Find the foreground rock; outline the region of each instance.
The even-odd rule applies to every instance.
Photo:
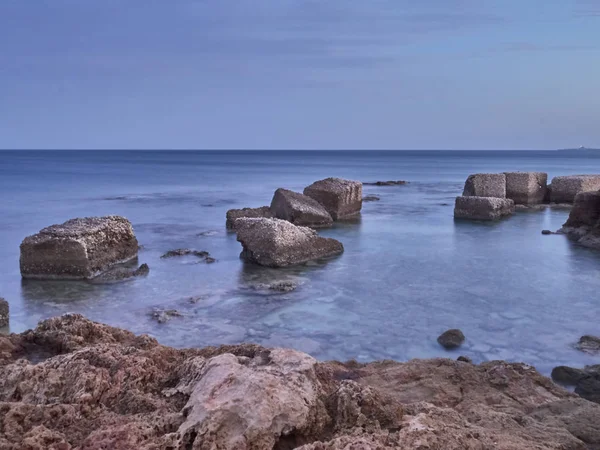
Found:
[[[328,178],[314,183],[304,189],[304,194],[314,199],[322,205],[329,213],[334,220],[338,220],[359,213],[362,207],[362,183],[357,181],[353,181],[337,178]]]
[[[343,252],[343,245],[338,241],[333,239],[320,237],[314,230],[306,227],[299,227],[287,221],[276,219],[238,219],[236,223],[237,233],[237,239],[243,246],[241,257],[250,262],[269,267],[282,267],[304,263],[313,260],[337,255]]]
[[[495,174],[481,173],[470,175],[466,180],[463,192],[463,196],[486,197],[491,197],[504,199],[506,196],[506,178],[505,174]]]
[[[306,354],[287,349],[266,349],[252,344],[181,350],[161,346],[153,339],[88,321],[80,315],[69,315],[44,321],[35,330],[0,338],[0,449],[101,450],[215,449],[226,450],[340,449],[351,450],[384,449],[539,449],[572,450],[598,449],[600,445],[600,406],[567,392],[526,365],[498,361],[475,365],[443,359],[415,360],[405,363],[387,361],[368,364],[328,362],[321,363]]]
[[[9,306],[8,302],[4,299],[0,297],[0,327],[4,327],[8,326],[9,322]]]
[[[254,208],[232,209],[226,212],[226,228],[235,231],[236,227],[235,225],[235,221],[240,218],[273,218],[274,216],[269,206],[262,206],[264,207]]]
[[[547,191],[547,173],[537,172],[505,172],[506,182],[506,198],[513,200],[515,204],[526,205],[535,205],[543,203],[546,197]]]
[[[509,199],[486,197],[464,196],[460,196],[456,198],[454,213],[454,218],[474,220],[497,220],[513,214],[515,210],[514,202]]]
[[[457,348],[461,346],[465,340],[465,337],[461,330],[457,329],[451,329],[446,331],[439,336],[437,340],[440,345],[447,349],[453,349]]]
[[[575,201],[575,197],[581,192],[600,191],[600,175],[571,175],[569,176],[559,176],[552,179],[550,190],[550,201],[556,203],[572,203]]]
[[[133,231],[131,224],[127,219],[119,216],[107,216],[72,219],[60,225],[53,225],[42,230],[37,234],[25,238],[21,244],[20,268],[23,278],[44,279],[91,279],[115,265],[129,261],[137,257],[138,243]]]
[[[306,226],[314,228],[328,227],[333,224],[333,220],[331,216],[322,205],[311,197],[285,189],[278,189],[274,195],[271,204],[270,209],[275,217],[279,219],[286,220],[298,226]]]
[[[584,192],[577,194],[573,207],[570,212],[568,219],[559,232],[565,234],[572,240],[587,247],[600,249],[600,192]]]

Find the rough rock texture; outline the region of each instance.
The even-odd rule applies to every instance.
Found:
[[[568,176],[559,176],[552,179],[551,186],[550,201],[556,203],[573,203],[577,194],[581,192],[597,191],[600,190],[600,175],[572,175]]]
[[[338,220],[359,213],[362,207],[362,183],[357,181],[353,181],[336,178],[328,178],[314,183],[304,189],[304,194],[318,201],[329,213],[334,220]]]
[[[8,326],[9,322],[9,306],[8,302],[4,299],[0,297],[0,327],[3,327]]]
[[[182,350],[161,346],[153,339],[88,321],[80,315],[69,315],[44,321],[34,330],[18,335],[0,336],[0,449],[12,450],[31,449],[76,450],[207,450],[428,449],[577,450],[600,449],[600,406],[567,392],[526,365],[497,361],[476,365],[443,359],[415,360],[405,363],[386,361],[367,364],[327,362],[320,363],[307,355],[290,349],[267,349],[250,344]]]
[[[582,192],[576,195],[573,207],[570,212],[568,219],[559,232],[566,235],[572,240],[587,247],[600,249],[600,192]]]
[[[513,214],[515,209],[513,200],[507,199],[487,197],[464,196],[460,196],[456,198],[454,213],[454,218],[477,220],[496,220]]]
[[[454,349],[460,347],[464,341],[465,337],[462,331],[458,329],[451,329],[446,331],[439,336],[437,340],[440,345],[447,349]]]
[[[585,366],[582,370],[565,366],[560,366],[553,369],[552,373],[552,377],[556,382],[568,385],[575,386],[575,393],[588,400],[600,404],[600,365]]]
[[[273,218],[274,216],[269,206],[262,206],[264,207],[254,208],[232,209],[226,212],[226,228],[235,231],[235,221],[240,218]]]
[[[274,216],[279,219],[286,220],[298,226],[306,226],[314,228],[329,227],[334,223],[332,217],[322,205],[311,197],[285,189],[278,189],[274,194],[270,208]]]
[[[20,268],[23,278],[48,279],[91,279],[117,264],[132,260],[137,257],[138,245],[131,223],[125,218],[118,216],[105,216],[72,219],[60,225],[53,225],[43,229],[37,234],[25,238],[21,244]]]
[[[533,205],[543,203],[547,192],[547,173],[537,172],[506,172],[506,198],[512,199],[516,204],[529,205]]]
[[[495,174],[481,173],[470,175],[466,180],[463,192],[463,196],[487,197],[502,198],[502,199],[506,198],[506,178],[505,174]]]
[[[315,231],[309,228],[296,226],[287,221],[276,219],[238,219],[236,223],[237,233],[237,239],[243,246],[241,257],[250,262],[269,267],[282,267],[304,263],[308,261],[336,255],[343,252],[343,246],[338,240],[320,237]]]

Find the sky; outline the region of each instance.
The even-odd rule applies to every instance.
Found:
[[[600,147],[600,0],[0,0],[0,149],[549,149],[581,146]]]

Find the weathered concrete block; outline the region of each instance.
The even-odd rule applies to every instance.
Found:
[[[455,218],[478,220],[496,220],[514,213],[515,208],[513,200],[507,199],[489,197],[460,196],[456,198],[454,213]]]
[[[270,208],[276,218],[288,221],[299,226],[306,226],[314,228],[331,226],[333,222],[332,217],[322,205],[311,197],[285,189],[278,189],[275,193],[272,200]]]
[[[343,252],[343,246],[338,240],[320,237],[313,229],[305,227],[299,227],[287,221],[276,219],[254,218],[241,218],[236,221],[237,239],[243,246],[241,257],[250,262],[269,267],[282,267],[299,264],[312,260],[339,254]]]
[[[353,181],[336,178],[328,178],[314,183],[304,189],[304,194],[314,199],[322,205],[329,213],[334,220],[336,220],[359,213],[362,207],[362,183],[358,181]]]
[[[577,194],[581,192],[600,191],[600,175],[571,175],[569,176],[559,176],[552,179],[551,186],[551,191],[550,200],[555,203],[573,203]]]
[[[500,198],[506,198],[506,178],[505,174],[495,174],[482,173],[470,175],[466,180],[463,192],[463,196],[489,197]]]
[[[3,327],[8,326],[9,322],[9,306],[8,302],[4,299],[0,297],[0,327]]]
[[[598,225],[600,220],[600,194],[599,190],[594,192],[582,192],[576,195],[573,207],[570,212],[568,220],[564,225],[564,227],[580,227],[584,226],[593,227]]]
[[[23,278],[48,279],[90,279],[102,273],[114,265],[128,261],[137,257],[138,243],[131,224],[127,219],[117,216],[93,217],[72,219],[60,225],[53,225],[42,230],[37,234],[25,238],[21,244],[20,268]]]
[[[547,192],[547,173],[537,172],[505,172],[506,182],[506,197],[513,200],[516,204],[527,205],[543,203]]]
[[[261,206],[263,207],[254,208],[232,209],[226,212],[226,228],[231,230],[235,230],[235,221],[240,218],[273,218],[274,216],[269,206]]]

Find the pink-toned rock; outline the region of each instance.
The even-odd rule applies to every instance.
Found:
[[[36,329],[18,335],[0,336],[0,449],[114,450],[251,450],[274,449],[333,450],[410,449],[587,450],[600,448],[600,406],[562,389],[527,365],[497,361],[476,365],[444,359],[376,362],[370,364],[319,362],[304,353],[287,349],[268,349],[250,344],[182,350],[161,346],[153,339],[86,320],[80,315],[67,315],[42,322]]]

